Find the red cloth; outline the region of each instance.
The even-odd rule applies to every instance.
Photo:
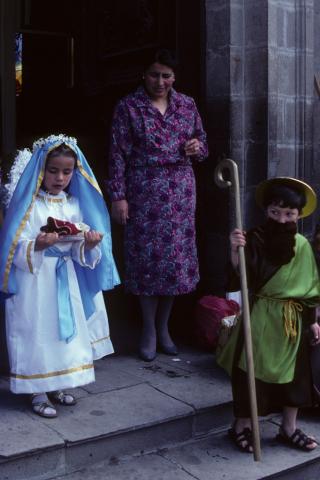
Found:
[[[209,295],[201,298],[196,305],[195,318],[195,334],[199,345],[203,348],[212,350],[217,346],[221,325],[222,319],[227,316],[238,314],[240,310],[239,304],[235,301],[215,296]]]
[[[47,225],[41,226],[40,230],[44,232],[49,233],[55,232],[62,236],[67,235],[76,235],[82,231],[76,226],[78,225],[75,224],[70,222],[57,219],[52,217],[48,217],[47,220]]]

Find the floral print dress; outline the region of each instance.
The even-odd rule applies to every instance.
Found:
[[[168,108],[163,116],[153,105],[144,88],[140,87],[136,92],[119,101],[114,113],[109,164],[108,192],[112,201],[127,199],[129,206],[129,217],[125,229],[125,286],[127,291],[137,295],[171,295],[184,294],[194,290],[199,279],[199,275],[195,236],[195,180],[190,157],[185,156],[184,146],[187,140],[197,138],[200,142],[200,155],[192,158],[197,161],[203,160],[207,155],[206,136],[194,100],[171,89]]]

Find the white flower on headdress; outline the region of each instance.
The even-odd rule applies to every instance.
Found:
[[[13,164],[9,173],[8,178],[9,179],[8,183],[3,186],[4,194],[3,198],[3,202],[6,207],[8,206],[12,197],[13,193],[22,174],[27,165],[30,160],[32,155],[31,151],[27,148],[18,151]]]
[[[45,144],[49,143],[50,144],[60,144],[64,143],[72,146],[76,146],[77,144],[77,139],[73,137],[69,137],[63,134],[60,134],[56,135],[51,135],[45,138],[41,138],[37,140],[33,143],[33,152],[35,152],[38,148],[42,148]]]

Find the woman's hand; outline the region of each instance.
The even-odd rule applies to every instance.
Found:
[[[198,139],[194,138],[189,140],[185,143],[185,152],[187,156],[195,156],[200,154],[200,143]]]
[[[34,250],[36,251],[40,251],[50,247],[51,246],[58,242],[59,238],[59,237],[58,233],[54,232],[52,233],[41,233],[36,237]]]
[[[310,328],[311,332],[311,345],[318,345],[320,342],[320,326],[317,321],[316,323],[311,324]]]
[[[90,250],[92,249],[100,243],[103,237],[103,234],[100,233],[92,230],[93,231],[84,232],[84,236],[85,242],[84,247],[85,245],[85,250]]]
[[[126,225],[128,218],[129,220],[129,211],[128,202],[125,199],[121,200],[113,201],[111,207],[111,215],[114,220],[118,223],[122,225]]]

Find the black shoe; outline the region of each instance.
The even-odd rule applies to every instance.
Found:
[[[175,344],[171,345],[173,346],[159,345],[159,351],[160,351],[165,354],[174,356],[178,355],[178,350]]]
[[[146,362],[150,362],[154,360],[156,357],[156,351],[148,351],[144,349],[141,348],[139,351],[139,355],[140,359],[141,359]]]

